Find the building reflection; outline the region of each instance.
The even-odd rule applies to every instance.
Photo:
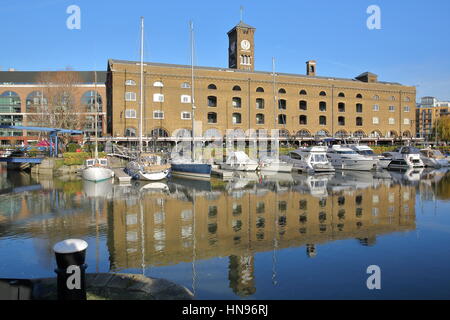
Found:
[[[228,272],[229,286],[237,296],[245,297],[255,293],[255,253],[272,252],[275,265],[277,250],[288,248],[301,248],[309,259],[321,254],[319,245],[339,240],[353,239],[363,246],[375,246],[379,236],[396,232],[415,230],[415,209],[416,191],[445,198],[449,183],[447,171],[422,171],[417,179],[417,172],[393,173],[388,172],[368,173],[337,173],[333,175],[309,176],[302,175],[262,176],[243,174],[231,182],[214,180],[210,182],[173,179],[162,185],[135,183],[130,186],[120,186],[107,182],[103,184],[89,184],[74,178],[66,180],[25,176],[3,173],[0,194],[0,237],[31,237],[35,242],[39,257],[49,266],[53,258],[52,244],[69,237],[106,239],[109,256],[98,259],[109,259],[111,271],[188,263],[220,257],[228,257]],[[276,284],[276,271],[274,266],[273,279]]]

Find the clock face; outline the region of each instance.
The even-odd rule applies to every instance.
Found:
[[[244,50],[249,50],[251,45],[250,46],[250,42],[247,40],[243,40],[241,43],[241,48]]]

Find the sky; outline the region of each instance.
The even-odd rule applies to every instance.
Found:
[[[306,60],[317,60],[317,75],[335,77],[353,78],[366,71],[378,74],[380,81],[388,81],[417,86],[417,97],[434,96],[441,100],[450,100],[450,18],[450,0],[322,0],[270,1],[264,0],[190,1],[168,0],[164,1],[146,0],[109,1],[103,0],[0,0],[0,36],[3,40],[0,49],[0,67],[2,71],[14,68],[19,71],[62,70],[68,68],[76,70],[106,70],[108,59],[139,60],[140,26],[140,16],[145,17],[145,61],[180,64],[190,64],[189,20],[194,22],[195,38],[196,66],[228,67],[228,43],[227,32],[240,21],[240,7],[243,6],[243,21],[256,28],[255,41],[255,71],[272,71],[272,57],[276,58],[276,72],[304,74]],[[368,30],[367,21],[372,14],[367,14],[367,7],[377,5],[380,9],[381,29]],[[70,5],[77,5],[80,9],[80,29],[67,29],[67,21],[72,14],[66,12]]]

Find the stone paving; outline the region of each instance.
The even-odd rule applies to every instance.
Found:
[[[86,287],[88,300],[193,300],[193,294],[186,288],[164,279],[151,278],[136,274],[99,273],[97,274],[86,274]],[[50,278],[46,279],[41,279],[33,280],[34,284],[33,296],[35,300],[56,300],[57,296],[56,283],[56,278]]]

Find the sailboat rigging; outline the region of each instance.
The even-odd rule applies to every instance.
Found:
[[[125,168],[125,172],[135,179],[149,181],[156,181],[164,179],[167,177],[170,171],[170,165],[165,162],[162,157],[156,154],[146,154],[143,150],[143,121],[144,99],[144,78],[143,74],[144,64],[143,60],[144,58],[144,18],[141,16],[141,33],[140,56],[140,93],[139,128],[139,152],[138,157],[134,160],[129,162]]]

